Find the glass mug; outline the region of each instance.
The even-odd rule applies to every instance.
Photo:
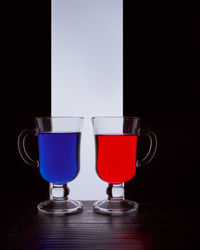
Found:
[[[120,215],[132,213],[138,209],[138,203],[124,199],[124,183],[132,179],[135,175],[136,171],[136,167],[140,167],[145,165],[151,161],[155,154],[157,146],[157,139],[155,134],[151,130],[140,128],[140,117],[93,117],[92,120],[95,137],[96,151],[96,170],[98,175],[101,179],[109,184],[107,190],[108,198],[105,200],[98,201],[93,204],[93,208],[98,213],[114,215]],[[150,147],[146,156],[141,160],[136,159],[137,144],[138,138],[141,135],[149,136],[150,142]]]
[[[49,195],[50,199],[47,201],[41,202],[37,207],[39,211],[49,214],[69,214],[81,212],[83,206],[81,202],[76,200],[71,200],[68,198],[69,190],[67,186],[67,183],[73,180],[78,175],[79,169],[79,157],[80,147],[81,131],[83,123],[83,117],[35,117],[36,129],[26,129],[22,131],[18,138],[18,150],[23,160],[30,166],[39,167],[41,175],[44,179],[50,183],[49,188]],[[32,160],[28,155],[25,148],[25,139],[27,135],[34,135],[38,136],[39,154],[39,161]]]

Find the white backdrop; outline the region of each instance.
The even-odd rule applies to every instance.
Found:
[[[92,116],[123,115],[123,103],[122,64],[123,58],[122,39],[122,10],[122,0],[52,0],[52,97],[52,106],[51,108],[52,116],[84,116],[85,118],[82,135],[81,150],[80,171],[78,177],[69,184],[70,190],[70,197],[82,200],[92,200],[105,198],[107,184],[102,181],[97,175],[95,169],[95,150],[94,139],[91,120]]]

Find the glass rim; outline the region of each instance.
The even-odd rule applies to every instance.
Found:
[[[43,116],[45,117],[34,117],[34,119],[65,119],[63,118],[67,119],[65,118],[76,119],[84,119],[84,117],[79,116],[81,117],[77,116],[48,116],[50,117],[46,116],[47,117]]]
[[[91,117],[92,120],[98,118],[104,118],[102,119],[107,118],[114,118],[129,119],[142,119],[140,117],[136,116],[95,116]]]

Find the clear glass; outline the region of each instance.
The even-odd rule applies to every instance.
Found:
[[[144,129],[140,128],[140,117],[94,117],[92,118],[96,147],[96,170],[98,175],[101,179],[109,184],[107,190],[107,199],[95,202],[93,205],[94,210],[98,213],[113,215],[121,215],[135,213],[138,208],[138,203],[124,199],[124,183],[132,179],[135,175],[136,171],[136,167],[144,166],[152,160],[155,154],[157,146],[157,139],[155,133],[148,129]],[[150,148],[145,157],[141,160],[136,159],[138,136],[145,135],[149,137],[150,141]]]
[[[37,207],[39,211],[48,214],[59,214],[57,215],[77,213],[82,210],[82,203],[76,200],[72,200],[68,198],[69,190],[67,183],[75,179],[79,171],[79,155],[80,149],[81,131],[83,123],[83,117],[35,117],[36,128],[32,129],[26,129],[22,131],[18,138],[18,149],[22,158],[28,165],[39,168],[41,176],[49,183],[49,200],[41,202]],[[34,135],[38,137],[39,155],[39,160],[32,160],[27,153],[25,147],[25,140],[28,135]]]

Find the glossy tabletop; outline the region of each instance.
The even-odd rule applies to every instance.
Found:
[[[189,204],[178,204],[171,202],[146,202],[140,203],[140,207],[138,213],[132,216],[114,217],[97,214],[93,211],[92,206],[93,201],[83,201],[84,207],[82,213],[72,215],[60,216],[50,216],[38,213],[36,206],[39,201],[7,201],[1,213],[1,235],[2,239],[1,244],[1,249],[53,249],[57,250],[62,249],[100,249],[104,250],[117,249],[133,249],[137,250],[156,249],[199,249],[198,236],[198,227],[196,215],[199,209],[194,210]]]

